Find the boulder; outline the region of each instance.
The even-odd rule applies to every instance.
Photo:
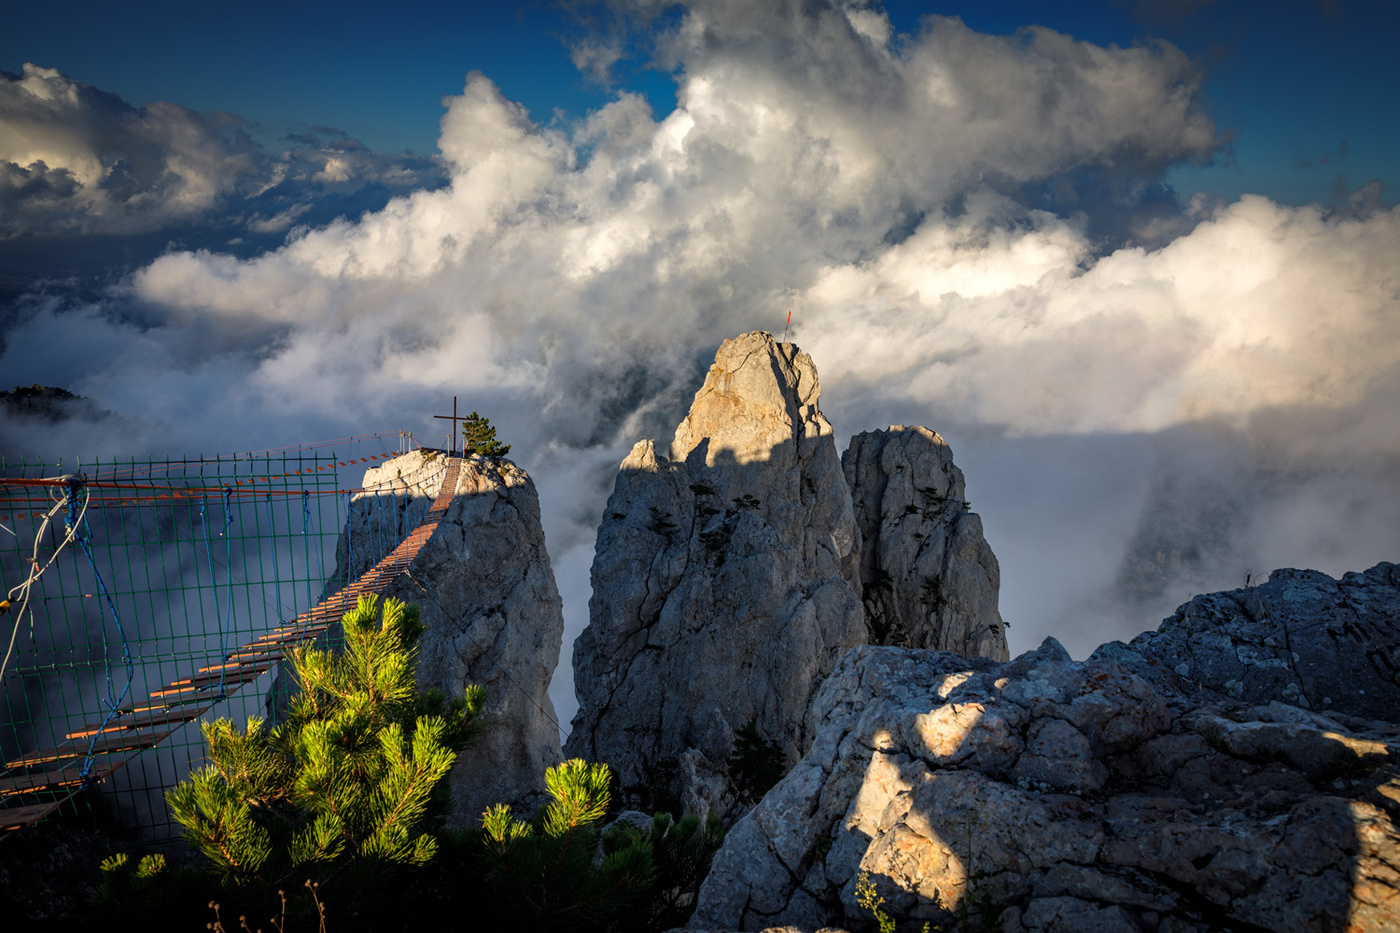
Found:
[[[1074,662],[1052,638],[1037,650],[1003,664],[936,651],[865,646],[848,653],[824,683],[810,711],[815,733],[811,749],[786,777],[730,831],[701,890],[690,930],[759,930],[773,926],[873,928],[873,917],[855,898],[858,879],[868,876],[894,919],[914,930],[925,922],[948,929],[1154,931],[1279,930],[1333,933],[1400,929],[1400,734],[1385,722],[1337,721],[1273,700],[1259,706],[1199,688],[1124,645],[1107,646],[1086,662]]]
[[[1008,660],[1005,629],[998,610],[999,565],[984,537],[980,518],[967,503],[963,472],[954,464],[951,450],[942,437],[924,427],[895,425],[886,430],[855,434],[841,459],[861,537],[860,576],[872,644],[935,649]]]
[[[805,714],[816,688],[846,650],[865,641],[866,626],[858,586],[859,537],[830,426],[818,408],[820,388],[813,362],[793,344],[777,342],[767,333],[750,333],[724,342],[666,456],[650,440],[638,443],[624,461],[599,529],[592,575],[590,622],[574,645],[575,686],[580,706],[565,750],[569,755],[607,762],[618,772],[631,805],[647,808],[664,804],[697,813],[728,813],[746,794],[754,763],[729,768],[737,734],[748,731],[751,749],[776,756],[778,765],[794,763],[811,742]]]
[[[434,688],[459,696],[468,684],[486,688],[485,729],[459,756],[450,776],[453,827],[476,824],[487,806],[504,801],[529,810],[543,798],[545,769],[562,760],[559,725],[547,690],[560,652],[563,629],[562,606],[546,549],[535,485],[526,472],[508,460],[472,456],[463,458],[454,495],[442,520],[410,566],[387,586],[382,595],[418,605],[426,630],[419,643],[417,674],[420,689]],[[420,522],[441,486],[445,457],[417,449],[367,471],[338,545],[336,581],[343,585],[347,567],[356,578],[397,545]]]

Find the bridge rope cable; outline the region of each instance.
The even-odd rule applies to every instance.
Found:
[[[311,564],[310,549],[310,536],[311,514],[309,503],[309,493],[303,489],[303,527],[302,534],[306,566],[309,568]],[[309,573],[306,578],[307,600],[307,606],[314,605],[314,600],[312,594],[311,578]]]
[[[32,554],[26,559],[31,568],[24,580],[10,589],[5,600],[0,601],[0,614],[13,610],[15,621],[0,670],[0,682],[8,669],[33,586],[64,549],[76,541],[76,531],[70,527],[42,566],[37,557],[52,520],[68,507],[71,491],[68,487],[70,477],[58,476],[37,479],[0,478],[0,488],[7,486],[38,487],[48,492],[45,502],[53,503],[43,515],[34,539]],[[79,520],[83,521],[90,507],[104,505],[104,499],[92,497],[92,488],[140,489],[172,492],[175,498],[191,498],[202,492],[199,519],[205,531],[206,556],[209,563],[217,613],[222,620],[222,609],[218,603],[217,562],[213,555],[206,522],[207,494],[216,491],[224,494],[227,515],[231,497],[242,499],[250,492],[227,486],[216,488],[141,485],[120,483],[110,480],[99,482],[85,480],[82,484],[83,503]],[[373,492],[393,485],[394,480],[386,480],[369,486],[334,490],[262,490],[271,515],[272,497],[302,493],[305,535],[310,495],[341,495],[345,497],[347,518],[346,529],[347,541],[346,586],[355,578],[353,558],[353,497],[355,493]],[[423,524],[431,508],[432,496],[423,496],[417,502],[423,514],[414,525]],[[324,554],[318,549],[322,579],[326,579]],[[281,619],[280,586],[277,592],[277,619]],[[234,573],[230,560],[222,568],[228,574],[240,576]],[[272,609],[265,597],[259,596],[264,605]],[[35,624],[30,610],[30,628]]]
[[[38,560],[39,550],[52,520],[67,508],[72,494],[71,490],[66,490],[61,498],[55,499],[52,490],[49,497],[54,503],[44,516],[35,537],[31,554],[27,559],[30,569],[24,580],[9,590],[1,608],[6,612],[11,609],[18,593],[20,601],[18,607],[14,609],[15,622],[4,659],[0,664],[0,681],[2,681],[12,655],[24,614],[28,609],[32,587],[54,562],[62,551],[76,539],[73,527],[67,527],[64,535],[49,558],[41,566]],[[89,500],[85,497],[79,519],[85,518]],[[33,628],[33,614],[30,610],[30,621],[31,633]]]
[[[206,554],[210,575],[210,580],[214,603],[216,623],[220,637],[221,648],[224,643],[223,611],[220,601],[216,566],[212,550],[212,544],[207,513],[207,498],[201,500],[199,517],[204,539]],[[226,570],[229,581],[228,602],[232,604],[233,596],[231,573],[231,553],[226,555]],[[225,533],[231,522],[226,504],[224,529],[220,533],[226,540],[226,546],[230,543]],[[224,689],[222,672],[218,691],[221,699]]]
[[[350,492],[344,492],[346,502],[346,522],[347,550],[345,573],[345,586],[349,585],[354,574],[353,529],[354,525],[353,520],[354,515],[353,500]]]
[[[134,659],[114,600],[99,571],[91,549],[91,534],[85,516],[79,522],[74,495],[70,494],[66,521],[75,534],[75,540],[86,557],[100,592],[112,616],[120,640],[126,675],[126,681],[119,696],[114,693],[111,674],[110,652],[105,624],[101,625],[107,710],[101,724],[101,730],[92,735],[78,776],[85,784],[90,780],[94,761],[94,750],[98,740],[112,720],[120,713],[121,705],[130,691],[135,673]],[[82,479],[73,479],[69,487],[75,493],[82,484]]]
[[[383,439],[392,436],[411,441],[414,446],[421,447],[411,431],[395,430],[370,433],[283,447],[247,452],[249,458],[279,454],[288,454],[321,449],[338,445],[379,439],[382,452],[384,448]],[[227,457],[184,459],[178,462],[152,463],[138,467],[134,465],[119,471],[114,469],[111,474],[99,477],[95,475],[91,478],[107,480],[133,477],[171,469],[187,469],[191,466],[209,462],[223,462]]]
[[[232,490],[229,486],[224,488],[224,522],[220,534],[224,538],[226,547],[225,562],[227,589],[226,610],[228,614],[227,626],[222,618],[218,623],[221,655],[227,656],[227,630],[233,627],[234,591],[231,553],[232,539],[229,531],[234,521],[230,505]],[[218,691],[215,696],[215,700],[225,699],[225,671],[222,667]]]
[[[317,547],[316,551],[318,562],[319,577],[324,587],[327,580],[325,572],[325,547]],[[310,504],[310,491],[303,489],[303,501],[304,521],[308,526],[311,519]]]
[[[280,574],[276,542],[276,529],[275,514],[272,497],[269,493],[266,497],[266,502],[269,519],[269,535],[274,542],[271,548],[271,557],[274,573],[274,589],[276,601],[276,616],[280,623],[282,618]]]
[[[276,496],[289,497],[304,493],[322,496],[339,495],[345,493],[371,493],[393,488],[396,484],[395,478],[388,478],[373,484],[345,489],[294,489],[258,488],[254,485],[245,487],[241,479],[236,485],[207,487],[183,485],[160,485],[112,480],[85,480],[85,489],[114,490],[117,496],[90,496],[90,507],[137,504],[168,498],[179,499],[186,498],[191,499],[231,489],[234,497],[240,500],[256,499],[260,492]],[[67,485],[64,477],[30,478],[0,477],[0,490],[32,488],[36,490]],[[27,500],[11,492],[2,495],[15,507],[37,502],[46,504],[51,500],[37,497],[37,492]],[[352,466],[368,462],[371,458],[352,459],[339,463],[340,466]],[[289,474],[259,477],[263,481],[301,474],[301,470]],[[135,498],[121,496],[122,491],[149,493]],[[316,469],[334,468],[333,464]]]

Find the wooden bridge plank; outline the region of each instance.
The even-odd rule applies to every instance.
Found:
[[[204,669],[189,677],[171,682],[170,686],[203,685],[213,685],[223,680],[226,684],[245,677],[250,680],[271,668],[273,662],[266,661],[230,666],[224,669]]]
[[[210,692],[218,687],[220,679],[217,674],[211,678],[203,678],[193,682],[189,679],[173,682],[168,687],[153,691],[148,695],[153,699],[182,695],[196,695]],[[241,686],[254,680],[269,669],[268,665],[263,667],[246,668],[225,676],[223,682],[225,687]]]
[[[222,669],[229,670],[265,661],[274,663],[284,659],[286,655],[282,650],[246,651],[239,649],[229,655],[223,664],[210,665],[199,669],[199,673],[203,673]]]
[[[131,730],[126,733],[106,734],[93,745],[93,756],[117,754],[154,747],[167,737],[174,730],[154,731]],[[85,758],[88,752],[89,740],[79,740],[25,754],[6,763],[6,769],[21,769],[30,768],[56,761]]]
[[[61,805],[61,801],[56,801],[13,808],[0,809],[0,831],[8,831],[20,829],[32,825],[51,813]]]
[[[211,707],[210,706],[186,706],[150,710],[139,713],[123,709],[122,715],[115,717],[105,727],[101,724],[92,724],[66,734],[64,738],[73,739],[85,738],[101,732],[114,732],[172,723],[181,723],[197,718]]]
[[[83,783],[79,768],[70,766],[57,770],[44,772],[39,774],[13,776],[0,778],[0,797],[22,794],[47,789],[59,789]],[[112,772],[104,768],[94,768],[91,777],[93,781],[100,781]]]

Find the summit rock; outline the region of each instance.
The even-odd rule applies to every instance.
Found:
[[[859,537],[831,426],[818,408],[820,388],[813,360],[794,345],[757,331],[723,342],[687,416],[678,427],[666,457],[649,440],[638,443],[623,462],[597,536],[589,623],[574,646],[575,685],[580,705],[566,748],[567,754],[607,762],[619,773],[624,788],[648,806],[650,792],[692,812],[730,812],[745,791],[729,767],[737,733],[755,734],[785,765],[796,761],[811,742],[806,716],[812,694],[846,651],[867,639],[858,579]]]
[[[998,610],[1000,574],[998,561],[984,538],[981,518],[969,509],[963,472],[954,464],[951,450],[944,438],[924,427],[898,425],[854,436],[842,460],[861,537],[860,573],[872,644],[935,649],[1007,661],[1005,627]]]
[[[459,755],[449,778],[452,796],[451,825],[474,825],[489,806],[503,801],[528,808],[543,799],[544,771],[561,760],[560,733],[548,688],[562,646],[563,610],[545,543],[536,489],[530,475],[507,459],[470,456],[462,459],[457,484],[445,515],[409,567],[385,588],[382,595],[418,605],[426,629],[420,640],[416,674],[420,689],[438,688],[449,696],[460,696],[467,685],[481,685],[486,691],[484,730]],[[338,546],[338,579],[358,576],[414,529],[438,492],[446,465],[443,454],[414,450],[367,471]]]

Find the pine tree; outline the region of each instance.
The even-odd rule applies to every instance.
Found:
[[[335,878],[347,900],[392,876],[392,868],[427,863],[437,850],[429,818],[444,803],[442,780],[476,728],[485,693],[475,686],[449,703],[439,691],[418,692],[414,672],[417,641],[423,630],[416,607],[385,599],[381,617],[377,597],[367,594],[343,619],[344,651],[294,649],[289,660],[300,692],[293,700],[286,721],[270,730],[255,716],[241,733],[227,718],[202,726],[212,763],[167,793],[168,804],[194,846],[212,862],[225,883],[273,890],[281,886],[300,890],[305,880],[319,884]]]
[[[492,426],[487,418],[473,411],[463,420],[463,452],[465,456],[477,454],[490,458],[501,458],[506,456],[511,449],[510,445],[500,443],[496,438],[496,428]]]
[[[552,799],[530,823],[515,818],[507,804],[492,806],[483,816],[482,835],[495,902],[526,928],[534,931],[603,928],[609,919],[630,913],[649,892],[654,870],[650,840],[638,836],[619,841],[598,864],[593,861],[602,837],[601,822],[608,809],[610,772],[607,766],[573,759],[546,770],[546,788]]]
[[[611,933],[651,933],[683,926],[694,911],[699,889],[709,871],[713,857],[724,840],[725,832],[718,817],[711,813],[703,824],[695,815],[686,815],[678,823],[667,813],[656,813],[649,828],[626,820],[618,820],[603,836],[603,851],[607,854],[639,843],[650,848],[654,870],[647,893],[636,906],[609,925]]]

